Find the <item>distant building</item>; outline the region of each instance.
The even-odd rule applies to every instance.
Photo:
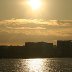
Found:
[[[26,42],[25,44],[25,48],[26,47],[34,48],[32,47],[36,48],[34,47],[39,48],[53,48],[53,43],[40,42]]]
[[[71,48],[72,46],[72,41],[70,40],[58,40],[57,43],[57,48]]]
[[[49,48],[53,48],[53,43],[49,43],[43,42],[39,42],[36,44],[42,47]]]

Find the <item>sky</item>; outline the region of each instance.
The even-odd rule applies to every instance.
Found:
[[[32,10],[30,6],[26,2],[30,0],[0,0],[0,45],[23,45],[25,41],[26,42],[36,42],[40,41],[49,42],[53,42],[55,45],[57,40],[72,40],[72,0],[41,0],[42,4],[43,5],[39,8],[41,9],[36,10]]]
[[[38,10],[35,12],[32,11],[30,7],[26,2],[31,0],[0,0],[0,19],[6,19],[17,18],[21,19],[26,18],[43,18],[41,19],[45,18],[44,19],[46,18],[50,20],[54,20],[52,19],[57,20],[71,20],[72,18],[72,0],[41,0],[42,4],[42,7],[41,5],[40,10]]]

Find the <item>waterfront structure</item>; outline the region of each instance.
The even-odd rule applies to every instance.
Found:
[[[57,43],[57,48],[71,48],[72,46],[72,41],[70,40],[58,40]]]

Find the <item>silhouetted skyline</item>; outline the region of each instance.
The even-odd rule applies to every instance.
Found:
[[[72,57],[72,41],[65,41],[59,40],[61,41],[57,41],[57,46],[53,45],[53,43],[39,42],[34,43],[36,42],[27,42],[26,41],[25,46],[0,46],[0,58],[48,58],[46,57],[50,58],[48,57],[53,58],[57,58],[61,57],[59,58],[66,57]]]

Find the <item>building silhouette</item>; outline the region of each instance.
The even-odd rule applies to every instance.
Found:
[[[53,43],[40,42],[26,42],[25,45],[25,47],[33,48],[37,47],[35,48],[53,48]]]
[[[55,58],[53,57],[58,58],[56,57],[60,58],[58,57],[62,58],[63,57],[70,57],[68,58],[72,57],[72,40],[58,40],[57,43],[57,45],[53,45],[53,43],[39,42],[27,42],[26,41],[25,46],[0,46],[0,58],[45,58],[49,57],[50,58]]]
[[[71,48],[72,46],[72,41],[70,40],[58,40],[57,43],[57,48]]]

